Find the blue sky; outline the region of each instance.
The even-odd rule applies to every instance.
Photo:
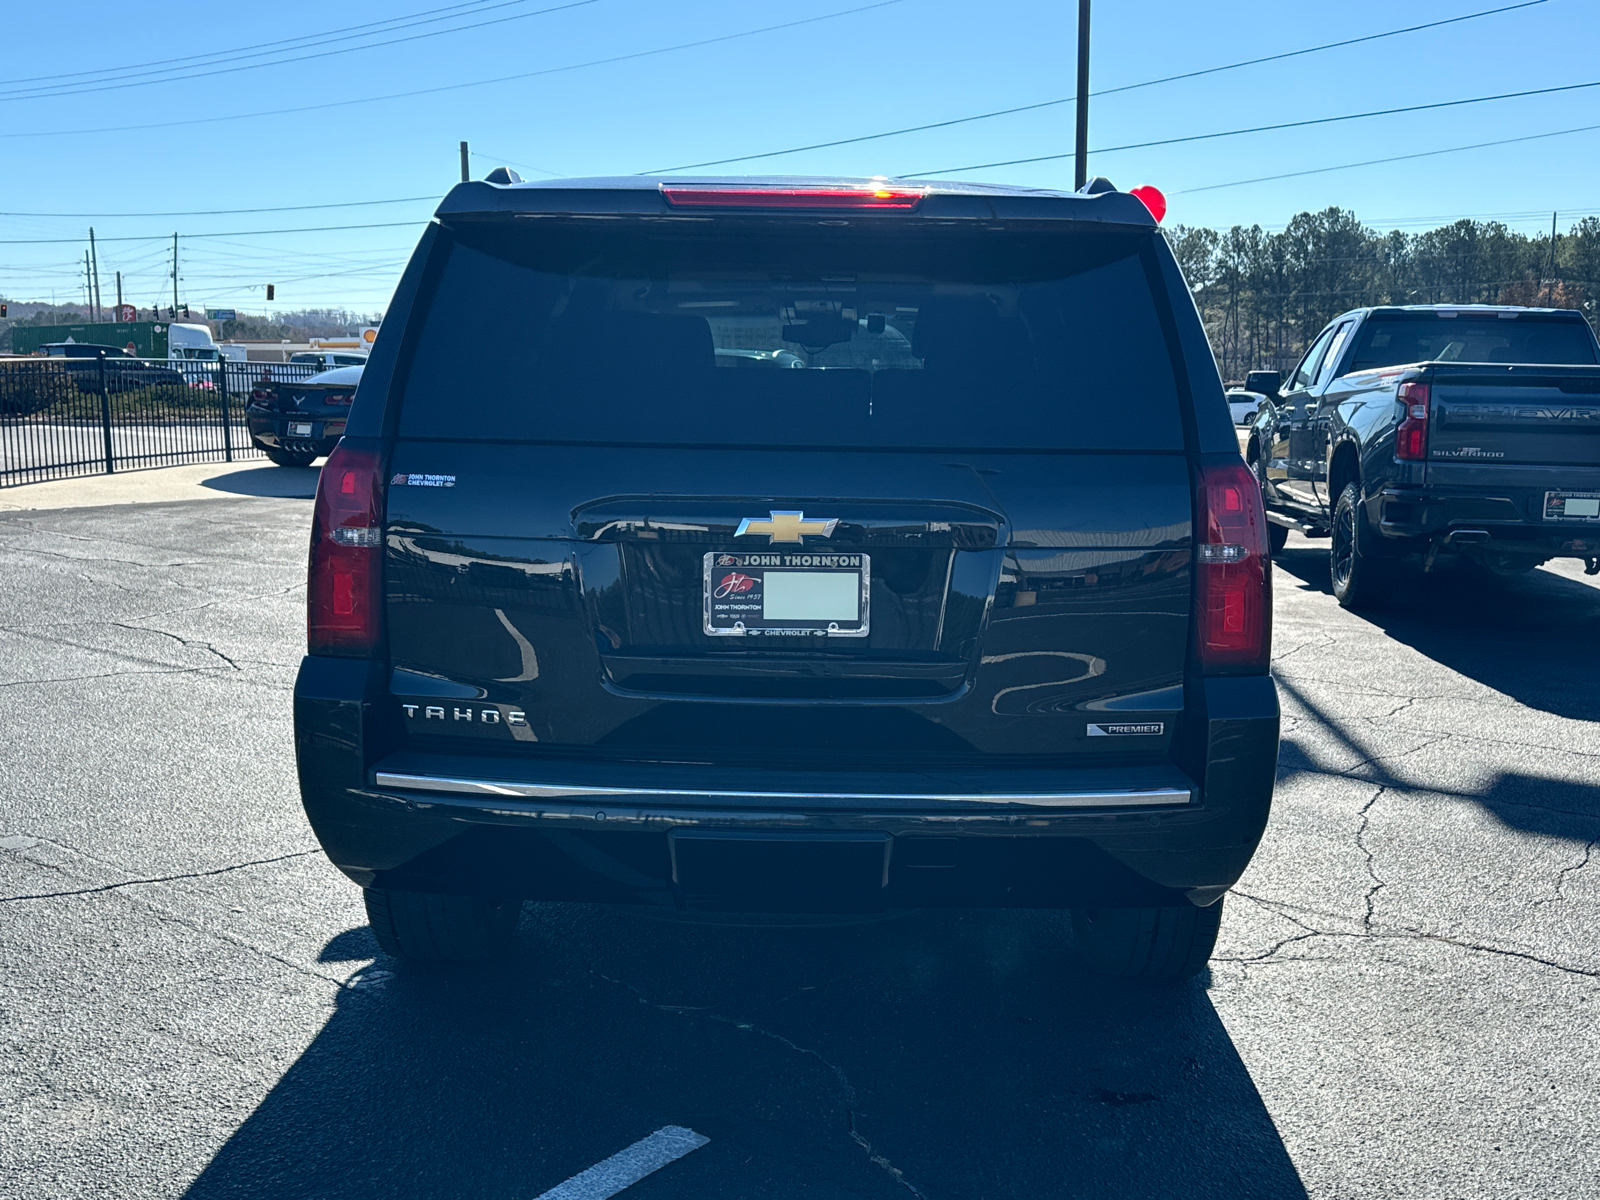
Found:
[[[89,224],[100,239],[102,300],[112,303],[114,270],[123,269],[130,302],[170,298],[170,233],[180,231],[180,296],[191,303],[264,311],[264,284],[277,284],[277,309],[329,305],[379,311],[432,205],[429,200],[337,209],[179,217],[132,214],[437,197],[458,177],[458,141],[471,142],[475,177],[502,160],[562,175],[622,174],[865,135],[1065,97],[1073,91],[1076,7],[1068,0],[901,0],[850,13],[873,0],[786,0],[785,4],[698,0],[455,0],[337,4],[280,0],[264,22],[259,6],[77,6],[66,37],[59,7],[12,5],[0,92],[0,213],[0,239],[68,239],[56,244],[0,244],[0,294],[12,299],[81,299],[81,261]],[[1600,211],[1599,130],[1400,162],[1214,189],[1210,185],[1600,124],[1600,88],[1096,155],[1090,169],[1125,187],[1151,182],[1169,194],[1169,223],[1279,227],[1297,211],[1342,205],[1377,227],[1425,228],[1459,216],[1493,217],[1530,232]],[[1107,147],[1327,116],[1600,80],[1600,6],[1589,0],[1547,0],[1529,7],[1411,34],[1098,98],[1091,106],[1091,147]],[[1100,4],[1095,9],[1093,87],[1109,88],[1501,7],[1512,0],[1348,1],[1338,7],[1258,0]],[[714,169],[723,172],[907,174],[1071,151],[1073,112],[1069,105]],[[1073,163],[1067,159],[957,173],[960,177],[1070,188]],[[479,86],[476,81],[589,63],[819,17],[828,18],[705,45]],[[97,72],[114,67],[153,71],[111,88]],[[409,98],[343,104],[398,92],[442,89]],[[391,224],[395,227],[304,231],[309,226]],[[299,38],[262,55],[256,46]]]

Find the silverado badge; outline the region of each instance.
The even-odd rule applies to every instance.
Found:
[[[770,543],[803,543],[805,536],[831,537],[838,523],[838,519],[823,519],[805,520],[803,511],[770,511],[770,519],[752,518],[742,518],[734,536],[767,534]]]

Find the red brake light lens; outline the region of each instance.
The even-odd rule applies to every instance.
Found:
[[[339,406],[350,405],[353,400],[353,393],[330,393],[325,398],[325,403],[329,406]]]
[[[676,207],[782,209],[841,209],[907,211],[915,209],[926,194],[926,189],[886,184],[875,187],[795,187],[732,185],[728,186],[708,185],[697,186],[661,185],[662,194],[669,204]]]
[[[383,605],[381,565],[383,548],[384,493],[379,452],[340,442],[329,457],[321,473],[314,510],[308,583],[308,649],[312,654],[367,657],[381,644]]]
[[[1409,382],[1400,385],[1397,391],[1397,399],[1404,407],[1404,412],[1396,433],[1396,458],[1403,461],[1426,461],[1430,399],[1430,389],[1427,383]]]
[[[1200,661],[1208,674],[1256,673],[1267,670],[1270,658],[1271,610],[1270,566],[1265,519],[1258,480],[1241,461],[1201,468],[1195,505],[1197,638]]]

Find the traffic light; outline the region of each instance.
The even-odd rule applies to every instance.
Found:
[[[0,303],[0,319],[4,319],[7,315],[7,311],[8,307],[6,303]]]
[[[275,298],[275,285],[269,283],[266,287],[266,299],[272,302]]]
[[[188,304],[183,304],[183,315],[186,320],[190,319],[190,310]]]
[[[173,306],[169,306],[169,320],[176,320],[176,310]]]

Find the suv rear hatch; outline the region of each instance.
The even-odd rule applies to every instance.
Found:
[[[1054,221],[938,223],[910,216],[682,215],[670,218],[454,218],[440,234],[418,304],[390,464],[384,573],[392,691],[411,752],[661,764],[740,764],[808,771],[1152,764],[1163,760],[1180,725],[1191,624],[1193,505],[1183,406],[1151,228]]]

